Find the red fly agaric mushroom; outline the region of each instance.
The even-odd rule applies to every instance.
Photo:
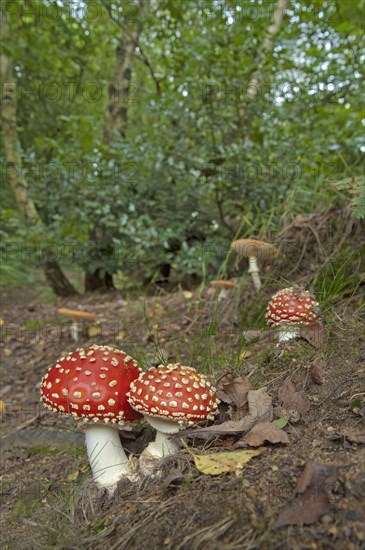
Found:
[[[249,259],[249,268],[248,272],[252,277],[255,289],[259,291],[262,285],[259,274],[259,269],[257,263],[257,258],[264,260],[272,260],[277,255],[278,251],[272,244],[262,241],[254,239],[239,239],[231,243],[231,249],[235,251],[238,255]]]
[[[157,431],[155,442],[150,443],[142,454],[156,459],[176,453],[180,448],[176,442],[169,439],[169,435],[177,433],[184,425],[196,423],[200,421],[212,418],[217,411],[219,401],[216,396],[216,390],[210,383],[205,376],[197,372],[194,368],[177,364],[171,364],[164,366],[154,367],[139,375],[138,379],[133,381],[128,394],[129,402],[134,409],[143,414],[146,419]]]
[[[131,408],[126,397],[131,383],[141,372],[135,360],[122,351],[108,346],[94,345],[86,349],[79,349],[58,360],[47,372],[41,381],[41,400],[46,407],[53,411],[82,419],[86,422],[85,433],[86,445],[90,464],[95,481],[112,491],[124,475],[133,481],[127,458],[120,442],[117,426],[142,417],[138,412]]]
[[[279,291],[273,296],[267,307],[266,315],[267,325],[274,327],[279,327],[279,342],[287,341],[298,336],[302,325],[309,325],[318,321],[320,318],[319,304],[314,296],[308,291],[295,287],[291,287]]]

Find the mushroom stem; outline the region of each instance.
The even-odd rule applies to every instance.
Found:
[[[179,452],[180,448],[179,444],[175,441],[170,439],[168,434],[157,431],[155,441],[149,444],[147,448],[149,453],[153,456],[158,457],[162,457],[169,456],[175,454]]]
[[[284,329],[279,331],[279,343],[288,341],[299,336],[300,332],[301,331],[297,328],[291,328],[287,327]]]
[[[153,456],[159,458],[166,456],[172,455],[180,451],[180,446],[176,441],[169,439],[170,434],[179,433],[180,427],[176,421],[163,419],[144,414],[145,418],[152,427],[156,429],[156,436],[155,441],[149,444],[146,451]]]
[[[250,256],[249,259],[249,266],[248,273],[251,274],[256,291],[260,290],[262,286],[259,274],[259,269],[257,263],[257,258],[254,256]]]
[[[79,338],[78,337],[79,332],[78,329],[78,324],[76,320],[73,320],[70,326],[70,333],[71,337],[74,342],[78,342]]]
[[[132,481],[134,480],[129,467],[128,459],[123,449],[120,439],[117,426],[103,425],[90,425],[85,427],[85,434],[88,457],[94,480],[101,485],[113,492],[118,482],[122,477],[126,476]]]

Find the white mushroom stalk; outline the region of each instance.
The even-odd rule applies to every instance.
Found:
[[[261,280],[259,275],[259,271],[260,271],[257,264],[257,258],[254,256],[250,256],[249,259],[249,266],[248,273],[251,274],[255,290],[258,291],[261,289],[262,285]]]
[[[118,483],[123,477],[127,477],[130,481],[135,481],[135,477],[131,471],[129,462],[121,443],[117,426],[101,424],[90,425],[85,426],[85,441],[90,465],[94,480],[106,488],[110,491],[114,491]]]
[[[171,435],[179,432],[180,426],[176,422],[155,417],[145,414],[145,418],[156,431],[156,437],[154,441],[149,444],[145,452],[157,458],[161,458],[175,454],[180,450],[180,445],[174,440],[170,438]]]
[[[286,326],[286,327],[279,331],[278,338],[279,343],[285,342],[298,337],[300,334],[300,329],[293,327]]]

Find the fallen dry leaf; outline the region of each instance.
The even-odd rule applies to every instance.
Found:
[[[321,386],[324,382],[323,369],[322,364],[318,363],[314,364],[316,365],[313,365],[310,372],[312,381],[316,384]]]
[[[214,475],[219,475],[228,472],[234,472],[239,473],[240,469],[252,458],[261,454],[264,450],[259,449],[257,450],[231,451],[227,451],[202,455],[197,455],[193,453],[192,454],[196,466],[199,471],[205,474]]]
[[[318,321],[309,325],[303,325],[300,331],[300,337],[303,338],[316,348],[320,348],[324,341],[326,332],[324,327],[322,323]]]
[[[273,422],[265,421],[256,424],[249,433],[245,435],[242,439],[237,442],[236,446],[240,447],[244,445],[248,445],[254,447],[258,447],[264,444],[265,441],[275,444],[280,443],[288,444],[290,442],[287,433],[282,430]]]
[[[89,325],[87,328],[87,333],[89,338],[92,338],[100,334],[101,332],[101,327],[96,325]]]
[[[275,331],[274,331],[270,329],[265,329],[267,330],[249,330],[245,331],[242,335],[244,338],[245,342],[250,343],[255,340],[258,339],[263,342],[274,342],[275,340]]]
[[[289,411],[293,410],[298,412],[302,416],[306,414],[309,410],[310,406],[310,402],[303,391],[296,391],[296,388],[294,384],[291,380],[285,380],[278,391],[278,398],[282,403],[285,409]]]
[[[247,395],[250,390],[252,390],[253,386],[250,380],[241,376],[239,376],[230,382],[222,384],[222,389],[218,390],[217,395],[221,401],[230,405],[229,413],[232,420],[238,420],[244,416],[247,411],[247,406],[248,400]]]
[[[4,401],[0,400],[0,419],[2,422],[5,417],[6,413],[6,406]]]
[[[297,483],[297,493],[303,494],[307,489],[312,488],[319,490],[326,490],[332,486],[336,478],[336,468],[332,466],[321,463],[318,463],[310,460],[306,462],[303,472]]]
[[[313,523],[326,513],[328,508],[328,497],[324,492],[317,494],[317,492],[308,491],[308,492],[299,497],[291,504],[282,511],[273,526],[273,529],[288,525],[308,525]]]
[[[245,433],[252,429],[255,424],[260,421],[271,421],[273,417],[272,403],[272,399],[267,393],[265,387],[258,390],[250,390],[247,395],[248,400],[249,414],[237,421],[230,420],[218,425],[214,425],[206,428],[190,429],[179,431],[179,437],[183,436],[187,437],[196,436],[208,438],[214,436]]]
[[[365,444],[365,432],[356,432],[353,430],[347,429],[349,430],[344,430],[340,432],[338,432],[334,435],[329,438],[332,440],[338,440],[340,439],[345,440],[351,443],[361,444]]]
[[[312,524],[328,511],[329,505],[329,499],[328,495],[336,479],[336,469],[332,466],[308,461],[298,482],[297,489],[298,496],[293,502],[283,509],[273,526],[273,530],[286,525],[307,525]]]

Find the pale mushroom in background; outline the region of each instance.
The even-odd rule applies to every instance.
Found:
[[[57,313],[61,316],[71,319],[70,331],[70,335],[73,341],[76,342],[79,340],[79,328],[78,321],[82,319],[85,320],[91,320],[95,321],[97,317],[95,313],[91,313],[83,311],[76,310],[72,310],[67,308],[58,308]]]
[[[239,239],[231,243],[231,249],[236,252],[239,256],[249,258],[249,268],[248,273],[251,274],[256,291],[260,290],[262,285],[259,274],[259,269],[257,263],[257,258],[264,260],[272,260],[278,253],[276,247],[269,243],[254,239]]]
[[[211,287],[220,289],[218,296],[218,301],[220,301],[224,300],[228,297],[229,293],[230,290],[236,288],[238,284],[234,281],[218,279],[219,280],[214,280],[210,281],[210,285]]]

